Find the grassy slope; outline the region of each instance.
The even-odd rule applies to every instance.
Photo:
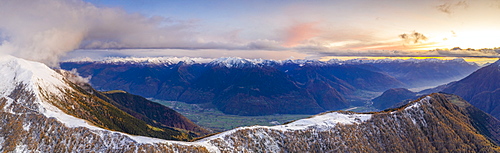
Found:
[[[91,93],[98,93],[98,92],[90,88],[89,92],[72,83],[67,82],[76,90],[74,91],[65,91],[66,96],[62,99],[58,98],[53,95],[42,95],[46,98],[54,105],[66,113],[76,117],[84,119],[97,126],[106,129],[128,133],[134,135],[138,135],[174,140],[182,140],[186,141],[192,139],[186,132],[171,128],[157,127],[147,124],[146,122],[136,118],[113,105],[100,98],[95,94]]]

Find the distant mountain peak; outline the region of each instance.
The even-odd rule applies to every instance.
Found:
[[[226,57],[222,58],[219,58],[214,60],[209,63],[210,65],[219,66],[223,66],[229,68],[238,67],[236,68],[249,67],[254,67],[259,65],[265,60],[260,59],[256,59],[252,60],[236,57]]]
[[[72,59],[65,62],[94,62],[112,64],[133,64],[152,65],[169,65],[182,63],[186,64],[207,63],[215,59],[207,58],[201,58],[181,57],[106,57],[108,58],[100,59],[92,59],[88,58],[78,59]]]
[[[433,63],[446,63],[450,62],[467,63],[473,65],[476,63],[466,62],[463,58],[458,58],[451,60],[444,60],[432,58],[426,59],[416,59],[412,58],[408,59],[371,59],[363,58],[346,60],[332,59],[326,61],[322,61],[314,59],[293,59],[281,60],[259,59],[250,59],[238,57],[227,57],[217,58],[185,57],[108,57],[103,59],[91,59],[89,58],[73,59],[64,62],[96,62],[112,64],[121,64],[125,63],[129,64],[164,65],[169,65],[182,63],[187,64],[201,64],[208,63],[212,65],[228,67],[228,68],[235,67],[240,68],[248,66],[250,67],[263,66],[267,66],[289,64],[297,64],[301,66],[309,65],[318,66],[330,65],[335,64],[356,64],[379,63],[401,63],[405,62],[420,63],[424,62]]]

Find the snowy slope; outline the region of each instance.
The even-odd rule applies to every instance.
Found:
[[[27,96],[27,98],[22,98],[22,95],[15,96],[24,101],[17,101],[20,103],[24,103],[32,105],[31,108],[37,108],[35,112],[42,114],[49,118],[54,118],[68,127],[83,127],[95,130],[109,131],[91,125],[86,121],[67,114],[48,102],[49,99],[45,98],[47,95],[54,96],[65,96],[64,92],[73,90],[63,76],[45,65],[41,63],[29,61],[11,56],[3,55],[5,56],[0,56],[0,78],[0,97],[7,99],[8,103],[3,106],[3,111],[15,114],[20,112],[14,112],[15,107],[10,105],[14,103],[13,95],[19,93],[19,88],[34,94],[31,96]],[[137,136],[133,136],[140,142],[158,142],[158,139],[149,138]]]
[[[62,76],[43,64],[25,60],[9,56],[2,56],[0,59],[0,71],[4,73],[0,74],[1,79],[0,82],[1,89],[0,90],[0,96],[6,98],[10,101],[13,100],[8,96],[13,94],[13,92],[17,92],[16,88],[22,87],[26,90],[31,91],[35,93],[33,101],[38,112],[45,114],[48,117],[55,117],[62,121],[66,121],[70,123],[66,125],[75,125],[75,123],[70,122],[74,119],[70,116],[60,112],[60,110],[43,100],[42,95],[42,90],[52,95],[60,96],[64,95],[59,91],[70,89],[70,88],[64,81]],[[7,104],[5,108],[10,107]]]

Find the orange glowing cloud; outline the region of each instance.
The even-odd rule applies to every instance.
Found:
[[[298,45],[302,42],[317,36],[318,35],[320,30],[314,27],[319,23],[317,22],[311,22],[309,23],[302,23],[291,26],[286,32],[286,36],[285,40],[283,44],[284,47],[293,47]]]

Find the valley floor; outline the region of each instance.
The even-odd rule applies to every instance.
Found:
[[[195,123],[201,126],[214,132],[221,132],[233,129],[238,127],[242,127],[256,125],[268,126],[277,125],[296,120],[310,117],[311,115],[283,114],[270,115],[260,116],[245,116],[231,115],[225,114],[211,106],[207,106],[203,104],[189,104],[184,102],[174,101],[167,101],[155,99],[148,99],[150,100],[159,103],[175,110],[183,115]],[[359,112],[363,112],[378,111],[374,108],[369,106],[358,106],[345,109],[343,110],[347,111]]]
[[[208,107],[201,104],[190,104],[182,102],[174,101],[166,101],[154,99],[149,100],[162,104],[175,110],[188,118],[195,123],[214,132],[221,132],[240,127],[256,125],[260,125],[267,126],[283,124],[284,123],[295,120],[309,117],[312,115],[299,115],[281,114],[261,116],[247,116],[229,115],[225,114],[218,110],[212,107]]]

